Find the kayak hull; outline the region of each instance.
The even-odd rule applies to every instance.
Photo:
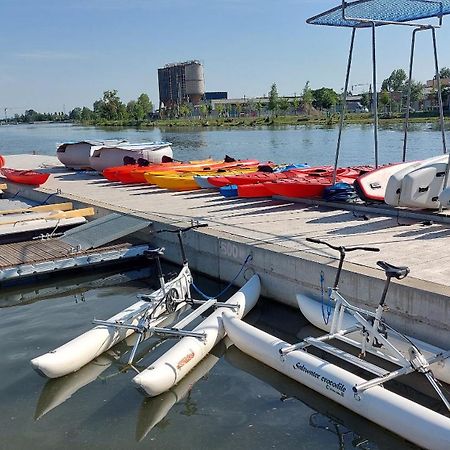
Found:
[[[50,175],[49,173],[45,173],[37,172],[30,170],[21,170],[4,168],[0,168],[0,173],[10,181],[21,184],[39,186],[45,183],[48,179]]]

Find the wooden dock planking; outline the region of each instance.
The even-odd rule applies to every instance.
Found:
[[[32,264],[47,261],[52,261],[76,255],[77,256],[111,250],[128,248],[132,245],[127,243],[103,247],[102,248],[83,251],[78,251],[71,246],[57,239],[48,239],[50,240],[31,241],[27,241],[8,244],[0,244],[0,270],[5,268],[17,266],[23,264]]]

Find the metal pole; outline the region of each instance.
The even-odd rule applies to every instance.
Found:
[[[373,74],[373,103],[374,125],[374,143],[375,163],[375,167],[378,168],[378,105],[377,82],[376,47],[376,27],[375,22],[372,22],[372,52]]]
[[[411,49],[410,59],[409,76],[408,86],[407,101],[405,118],[404,129],[404,137],[403,146],[402,161],[405,162],[406,160],[407,143],[410,113],[411,93],[412,85],[413,65],[415,49],[415,43],[416,33],[421,29],[415,29],[412,34]]]
[[[440,115],[440,124],[442,136],[443,152],[445,155],[447,152],[444,121],[443,105],[442,96],[442,90],[439,71],[438,55],[437,51],[436,32],[435,28],[432,28],[432,32],[434,53],[435,62],[436,78],[438,90],[439,113]]]
[[[339,128],[337,144],[334,169],[333,176],[333,186],[336,182],[338,165],[342,134],[346,109],[346,101],[349,83],[350,75],[353,53],[355,37],[356,32],[356,28],[352,28],[352,33],[350,46],[348,60],[346,76],[344,91],[342,95],[340,124]]]
[[[438,56],[437,49],[436,36],[436,32],[435,28],[432,28],[433,43],[434,51],[435,63],[436,75],[436,79],[438,87],[438,95],[440,118],[440,123],[442,136],[443,152],[445,154],[447,154],[446,139],[445,132],[444,117],[442,95],[442,90],[439,71]],[[450,156],[449,158],[445,173],[443,184],[443,190],[446,189],[449,181],[450,169]],[[439,205],[439,211],[443,210],[442,204]]]

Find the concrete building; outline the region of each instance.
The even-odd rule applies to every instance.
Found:
[[[201,101],[205,92],[204,73],[202,64],[195,60],[178,63],[168,64],[162,68],[158,69],[159,96],[160,98],[160,108],[172,108],[180,105],[186,102],[197,106]]]

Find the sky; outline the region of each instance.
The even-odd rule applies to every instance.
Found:
[[[227,91],[230,98],[262,96],[268,93],[272,83],[276,83],[280,95],[299,95],[308,80],[313,90],[325,86],[341,92],[344,84],[351,30],[308,25],[306,19],[339,4],[338,0],[39,0],[0,0],[0,114],[8,107],[8,117],[31,108],[41,112],[68,111],[78,106],[91,106],[107,90],[116,89],[125,103],[145,92],[158,107],[157,69],[168,63],[197,59],[204,65],[206,91]],[[395,68],[408,69],[411,35],[410,27],[380,27],[377,36],[379,85]],[[366,92],[371,81],[371,33],[367,29],[357,33],[351,81],[354,93]],[[433,77],[434,71],[430,33],[419,33],[418,37],[414,79],[424,81]],[[440,67],[450,66],[450,18],[438,32]]]

